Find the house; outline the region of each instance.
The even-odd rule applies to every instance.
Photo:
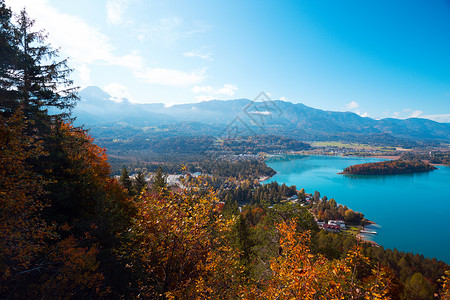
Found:
[[[323,229],[329,232],[336,233],[340,232],[341,228],[339,225],[335,225],[325,224],[323,225]]]
[[[340,227],[340,229],[346,229],[346,226],[344,221],[342,220],[329,220],[328,223],[330,225],[336,225]]]

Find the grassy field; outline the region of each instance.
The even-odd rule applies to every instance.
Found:
[[[360,231],[361,230],[361,226],[353,226],[347,225],[347,229],[346,233],[352,235],[356,236]]]
[[[311,145],[313,146],[320,147],[338,147],[343,148],[364,149],[373,149],[391,151],[395,149],[394,147],[390,147],[386,149],[388,147],[375,146],[366,144],[354,143],[346,143],[334,141],[321,141],[319,142],[315,142]]]

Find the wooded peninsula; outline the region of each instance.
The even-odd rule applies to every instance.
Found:
[[[391,160],[393,161],[384,161],[380,162],[359,164],[350,166],[346,168],[339,174],[350,175],[384,175],[403,174],[412,173],[427,172],[435,170],[437,168],[429,164],[419,161]]]

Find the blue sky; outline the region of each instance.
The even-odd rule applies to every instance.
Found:
[[[163,102],[167,105],[216,99],[254,98],[263,90],[274,99],[282,99],[326,110],[349,111],[375,118],[395,117],[404,118],[417,116],[450,123],[450,1],[400,1],[346,1],[209,1],[87,0],[68,1],[48,0],[6,0],[7,4],[17,11],[26,6],[31,17],[35,18],[37,27],[46,29],[52,45],[61,47],[61,57],[68,57],[75,71],[72,77],[79,86],[97,85],[117,98],[125,97],[135,102]]]

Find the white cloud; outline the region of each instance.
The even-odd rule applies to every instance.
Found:
[[[78,72],[78,75],[81,81],[81,85],[84,86],[92,85],[91,84],[91,79],[90,74],[91,70],[84,64],[76,66],[75,70]]]
[[[412,112],[411,113],[409,116],[409,118],[414,118],[418,117],[423,114],[423,111],[419,110],[416,110]]]
[[[369,116],[368,112],[365,112],[363,113],[358,112],[356,113],[362,117],[369,117]]]
[[[60,12],[49,4],[47,0],[15,0],[8,3],[15,12],[19,11],[25,6],[30,17],[36,20],[36,28],[44,28],[49,33],[48,40],[54,47],[61,47],[62,51],[69,56],[71,60],[81,64],[88,63],[101,62],[111,64],[115,64],[116,58],[112,53],[115,48],[111,45],[108,37],[97,30],[89,26],[82,20],[72,15]]]
[[[198,71],[186,72],[172,69],[162,68],[145,68],[147,69],[136,70],[134,73],[135,76],[143,80],[148,83],[166,85],[179,87],[183,87],[190,86],[201,83],[205,78],[204,74],[206,69],[202,69]]]
[[[133,70],[139,69],[143,68],[144,64],[144,59],[135,51],[131,53],[120,57],[117,57],[114,63],[114,64]]]
[[[161,43],[165,45],[165,46],[169,46],[173,44],[182,37],[183,33],[179,30],[183,22],[180,18],[173,17],[171,18],[163,18],[156,21],[150,24],[143,25],[137,30],[137,37],[141,42],[147,39]]]
[[[359,104],[355,101],[351,101],[345,105],[347,111],[350,111],[357,114],[358,115],[362,117],[369,117],[368,111],[363,113],[358,109],[360,108]]]
[[[102,87],[102,89],[106,92],[111,95],[110,101],[111,100],[117,102],[122,102],[124,98],[125,98],[131,101],[134,100],[132,96],[127,87],[124,86],[118,83],[111,83],[107,85]]]
[[[280,100],[283,101],[288,101],[286,102],[290,101],[285,97],[281,96],[283,97],[280,97]]]
[[[437,122],[446,123],[450,123],[450,114],[442,114],[438,115],[421,115],[421,118],[429,119]]]
[[[199,96],[195,96],[194,98],[198,101],[208,101],[216,99],[216,97],[212,96],[205,95],[201,95]]]
[[[269,111],[250,111],[251,114],[267,115],[271,115],[273,113]]]
[[[214,89],[212,86],[194,86],[192,89],[193,92],[197,94],[200,93],[207,93],[211,95],[225,95],[230,96],[234,95],[234,92],[238,89],[236,85],[230,84],[223,84],[225,85],[221,88]]]
[[[200,50],[194,50],[183,53],[184,56],[187,57],[195,58],[196,57],[210,62],[213,61],[212,56],[213,55],[209,52],[205,52],[205,49],[207,48],[204,48]]]
[[[351,102],[346,104],[346,108],[349,110],[353,110],[359,108],[359,104],[355,101],[351,101]]]
[[[194,22],[190,24],[186,24],[181,18],[175,17],[168,18],[162,18],[147,24],[142,24],[139,29],[134,30],[139,41],[149,40],[158,43],[159,46],[171,46],[181,39],[185,39],[204,32],[210,30],[210,26],[208,24],[201,22]]]
[[[199,101],[207,101],[219,98],[221,96],[233,96],[236,90],[238,89],[236,85],[230,84],[224,84],[224,86],[220,88],[214,88],[211,86],[199,86],[197,85],[192,88],[192,91],[196,94],[202,94],[204,95],[195,96],[195,99]]]
[[[85,23],[82,19],[66,13],[62,13],[50,5],[47,0],[9,0],[7,4],[12,7],[13,11],[20,11],[25,5],[31,18],[36,19],[36,28],[44,28],[49,32],[48,41],[56,47],[61,47],[64,54],[69,56],[72,64],[79,66],[84,66],[79,74],[82,81],[90,79],[90,72],[88,69],[88,64],[96,64],[116,66],[121,66],[131,71],[133,75],[149,83],[159,84],[173,86],[190,86],[201,83],[205,77],[205,70],[187,72],[179,70],[163,68],[149,68],[145,67],[145,61],[136,51],[125,55],[115,55],[115,49],[112,45],[109,37]],[[173,28],[178,27],[182,21],[176,18],[160,20],[153,33],[163,35],[170,32]],[[124,5],[129,1],[109,1],[117,6]],[[113,21],[117,22],[119,17],[113,15]]]
[[[110,0],[106,2],[107,23],[115,25],[123,23],[123,14],[126,10],[127,9],[130,2],[130,0]]]

